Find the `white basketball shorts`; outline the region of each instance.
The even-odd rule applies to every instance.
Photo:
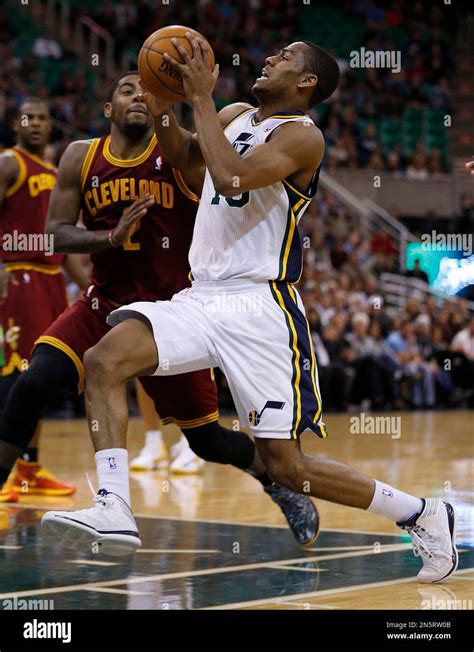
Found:
[[[282,439],[295,439],[307,429],[322,437],[326,436],[319,388],[317,367],[309,329],[301,299],[293,285],[281,281],[257,282],[246,281],[194,282],[192,286],[174,295],[170,301],[136,302],[113,311],[109,316],[108,323],[113,326],[139,313],[147,318],[151,326],[159,355],[159,365],[153,375],[174,375],[218,366],[226,377],[243,427],[248,425],[255,437]]]

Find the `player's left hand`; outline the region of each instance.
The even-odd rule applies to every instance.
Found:
[[[173,44],[181,56],[184,63],[181,63],[166,53],[163,55],[170,64],[182,75],[184,90],[189,101],[194,102],[204,97],[211,97],[219,74],[219,66],[217,63],[212,71],[209,62],[209,50],[205,48],[204,40],[192,37],[190,33],[186,33],[186,36],[192,46],[193,54],[192,58],[186,49],[181,46],[177,39],[172,39]]]

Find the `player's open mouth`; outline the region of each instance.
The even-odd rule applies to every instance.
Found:
[[[142,114],[147,115],[147,110],[141,107],[132,107],[126,112],[129,113],[138,113]]]

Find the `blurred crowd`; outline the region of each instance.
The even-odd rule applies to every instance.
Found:
[[[402,50],[402,64],[400,72],[381,69],[356,70],[349,65],[349,55],[342,42],[335,51],[342,73],[339,89],[327,103],[313,111],[313,117],[325,133],[328,153],[326,163],[330,169],[371,167],[419,179],[448,171],[445,156],[436,146],[427,148],[422,139],[409,154],[396,142],[390,152],[382,147],[377,125],[384,119],[400,118],[407,108],[434,108],[450,114],[453,108],[450,81],[454,66],[445,11],[426,0],[394,0],[388,3],[359,0],[339,3],[341,15],[348,23],[355,18],[365,20],[365,32],[361,44],[368,50],[395,50],[399,47],[390,38],[390,30],[403,29],[408,37]],[[299,0],[202,0],[165,4],[147,0],[105,0],[94,2],[73,3],[73,23],[86,14],[115,37],[117,72],[125,59],[131,67],[141,43],[154,30],[166,24],[186,24],[201,30],[213,45],[221,70],[215,93],[218,108],[237,100],[253,101],[250,90],[254,80],[260,73],[265,57],[296,38],[309,26]],[[44,30],[21,57],[16,56],[18,33],[7,9],[0,9],[0,142],[9,145],[14,137],[11,128],[12,113],[22,97],[34,93],[50,100],[54,118],[74,130],[93,136],[101,134],[107,128],[101,112],[101,91],[106,86],[93,79],[91,67],[78,59],[71,45],[74,41],[72,32],[57,34]],[[51,85],[40,63],[46,60],[71,63]],[[75,135],[58,129],[54,136],[60,153]],[[317,13],[311,13],[312,21],[317,20]]]
[[[301,223],[305,267],[299,288],[305,302],[319,368],[319,380],[327,410],[346,410],[363,404],[375,408],[417,408],[473,403],[474,353],[474,323],[463,300],[409,300],[402,315],[385,304],[379,283],[381,272],[401,272],[394,243],[384,231],[367,234],[357,219],[332,194],[320,192]],[[406,108],[453,112],[451,82],[454,63],[446,16],[440,7],[425,0],[394,0],[388,3],[359,0],[338,3],[347,20],[365,19],[364,47],[369,50],[396,50],[389,31],[401,27],[410,36],[402,50],[402,65],[399,73],[384,69],[353,70],[343,43],[335,51],[342,73],[339,89],[329,101],[311,113],[325,134],[327,149],[325,164],[329,169],[370,167],[419,180],[448,171],[446,161],[439,149],[418,141],[409,156],[398,142],[388,151],[382,147],[377,125],[382,120],[401,119]],[[117,73],[127,54],[132,68],[140,45],[151,32],[166,24],[186,24],[203,32],[212,44],[221,70],[215,93],[218,108],[237,100],[252,101],[250,90],[266,56],[295,39],[303,31],[301,0],[202,0],[165,4],[152,0],[86,1],[72,5],[74,23],[86,14],[115,37]],[[83,135],[100,136],[108,129],[102,114],[102,93],[107,83],[91,76],[91,68],[76,56],[71,32],[54,34],[45,29],[22,56],[15,54],[20,35],[7,9],[0,7],[0,143],[6,147],[13,145],[12,117],[23,97],[33,94],[48,99],[56,126],[53,136],[57,158],[69,141]],[[45,74],[44,62],[62,64],[62,71],[52,83]]]
[[[383,232],[377,232],[370,238],[364,238],[357,220],[329,193],[320,192],[320,200],[311,205],[300,225],[303,244],[311,242],[311,247],[304,250],[305,265],[299,287],[306,309],[319,369],[319,380],[326,409],[343,411],[360,406],[375,409],[414,409],[474,405],[474,319],[466,301],[458,298],[442,300],[428,295],[424,301],[413,298],[408,300],[403,311],[387,304],[380,283],[380,274],[384,272],[399,272],[397,255],[392,242]],[[412,273],[414,279],[425,280],[422,274]]]

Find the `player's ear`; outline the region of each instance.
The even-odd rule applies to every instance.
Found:
[[[300,80],[298,84],[299,89],[300,88],[313,88],[317,85],[318,81],[318,79],[317,75],[313,74],[305,74]]]
[[[110,102],[106,102],[104,106],[104,114],[106,118],[110,118],[112,114],[112,105]]]

